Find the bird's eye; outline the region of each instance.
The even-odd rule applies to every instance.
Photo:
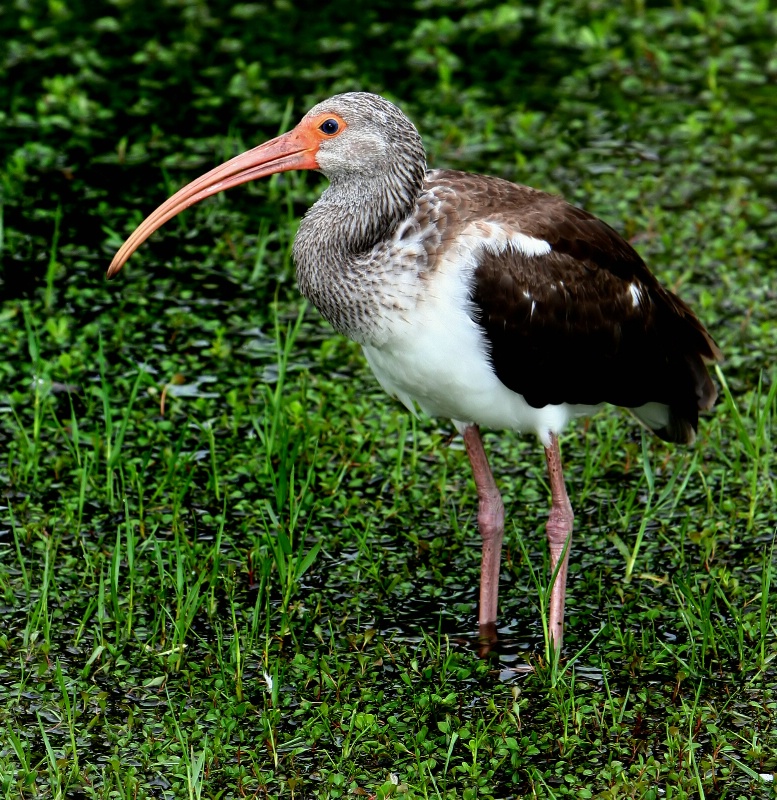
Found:
[[[322,132],[328,135],[333,135],[338,132],[340,126],[337,120],[329,118],[320,124],[319,128]]]

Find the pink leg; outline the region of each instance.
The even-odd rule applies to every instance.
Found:
[[[558,441],[556,435],[551,435],[550,447],[545,448],[545,452],[550,482],[552,503],[546,528],[551,558],[551,575],[555,571],[563,552],[567,547],[551,592],[549,618],[549,630],[551,639],[557,650],[561,648],[563,638],[566,585],[568,563],[574,519],[572,508],[565,487]]]
[[[479,499],[478,522],[482,543],[479,621],[481,635],[492,640],[496,639],[496,626],[501,550],[504,532],[504,506],[490,469],[478,427],[474,425],[468,425],[463,432],[464,443],[471,463]]]

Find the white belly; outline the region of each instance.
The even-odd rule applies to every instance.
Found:
[[[487,341],[481,329],[468,313],[470,307],[467,271],[448,263],[436,273],[414,307],[387,321],[385,338],[380,344],[363,346],[366,357],[382,388],[414,412],[416,403],[428,415],[452,419],[460,430],[466,424],[474,423],[487,428],[534,432],[546,446],[550,443],[550,433],[559,434],[573,417],[591,414],[599,407],[564,404],[533,408],[520,395],[510,390],[497,378],[490,361]]]

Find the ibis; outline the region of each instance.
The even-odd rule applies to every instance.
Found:
[[[717,392],[706,366],[722,357],[719,348],[686,303],[656,280],[635,250],[608,224],[557,196],[493,177],[443,169],[428,169],[424,146],[416,127],[398,107],[375,93],[341,93],[314,106],[293,130],[227,161],[178,191],[142,222],[118,251],[107,273],[111,278],[149,235],[184,209],[212,195],[255,179],[290,170],[317,170],[330,182],[302,220],[292,248],[299,288],[334,328],[359,343],[382,389],[412,411],[450,420],[463,437],[478,494],[478,525],[482,543],[479,614],[480,633],[492,639],[496,631],[500,562],[504,531],[504,507],[483,446],[480,428],[534,433],[544,448],[550,486],[550,509],[546,527],[552,580],[547,625],[554,647],[562,645],[567,574],[574,518],[564,479],[558,437],[573,419],[588,416],[605,404],[627,408],[642,425],[664,441],[688,444],[694,440],[700,411],[712,408]]]

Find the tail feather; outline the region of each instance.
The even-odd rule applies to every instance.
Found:
[[[717,389],[708,370],[708,365],[723,360],[721,350],[690,308],[679,297],[665,290],[664,296],[673,313],[677,351],[670,356],[670,370],[674,373],[677,386],[685,389],[677,393],[676,400],[668,404],[652,403],[631,410],[639,420],[663,440],[683,444],[690,444],[694,441],[698,424],[699,412],[711,409],[717,398]]]
[[[649,403],[639,407],[629,409],[635,418],[650,431],[664,441],[682,444],[692,444],[695,438],[698,421],[698,413],[690,413],[680,414],[668,405],[660,403]]]
[[[688,402],[670,405],[656,402],[649,403],[630,410],[637,419],[657,436],[665,441],[682,444],[690,444],[694,442],[698,423],[699,412],[711,409],[717,398],[717,389],[707,368],[707,364],[720,360],[723,355],[708,333],[697,323],[699,331],[702,335],[705,346],[701,351],[687,352],[682,360],[682,372],[686,376],[690,376],[689,387],[693,392],[687,392]]]

